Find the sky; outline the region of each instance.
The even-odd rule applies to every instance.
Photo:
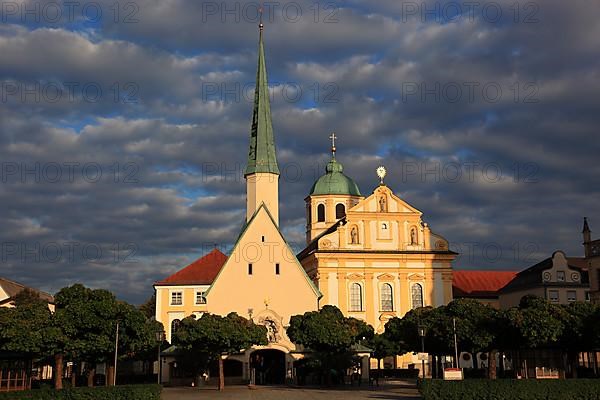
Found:
[[[400,0],[342,1],[299,0],[263,3],[264,35],[274,130],[280,171],[280,228],[297,251],[304,247],[305,198],[328,162],[331,131],[337,134],[337,158],[367,196],[379,184],[374,169],[383,164],[388,170],[386,182],[400,197],[419,210],[433,231],[449,239],[451,249],[460,253],[453,267],[460,269],[522,269],[548,257],[559,248],[571,256],[583,256],[581,229],[584,215],[588,217],[593,237],[600,237],[600,177],[598,128],[600,123],[600,2],[590,0],[486,1]],[[247,154],[258,45],[258,3],[249,1],[135,0],[82,0],[75,2],[16,0],[0,4],[0,275],[53,293],[75,283],[112,290],[122,299],[138,304],[153,295],[152,284],[216,247],[227,253],[245,218],[245,185],[243,174]]]

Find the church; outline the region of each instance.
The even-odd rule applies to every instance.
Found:
[[[303,351],[288,339],[286,329],[292,316],[316,310],[327,304],[335,305],[346,315],[366,321],[381,333],[387,320],[395,316],[401,316],[414,307],[446,305],[452,298],[452,262],[456,254],[449,250],[448,241],[432,231],[422,218],[422,213],[396,195],[384,182],[386,172],[384,167],[378,168],[374,191],[365,197],[355,182],[343,173],[343,165],[336,159],[335,134],[332,135],[332,155],[325,172],[313,185],[306,199],[306,248],[296,256],[279,228],[279,172],[271,115],[263,37],[263,26],[261,22],[259,37],[257,74],[247,163],[244,175],[246,183],[246,218],[230,254],[226,255],[216,249],[172,275],[155,283],[156,305],[156,319],[162,323],[169,343],[180,321],[189,316],[199,317],[206,312],[223,315],[233,312],[267,327],[269,345],[244,350],[243,354],[227,356],[226,367],[229,376],[247,382],[258,359],[279,367],[269,383],[280,383],[293,376],[294,362],[304,357]],[[177,350],[171,346],[162,356],[161,381],[175,383],[182,377],[177,365]],[[363,377],[369,373],[369,352],[358,354],[363,360]],[[401,367],[412,361],[404,356]]]

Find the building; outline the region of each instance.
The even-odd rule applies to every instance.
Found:
[[[14,307],[14,301],[16,296],[24,290],[28,290],[38,295],[40,299],[47,302],[49,306],[50,310],[54,311],[54,300],[53,296],[48,293],[32,288],[26,286],[22,284],[8,279],[0,276],[0,307]]]
[[[325,174],[316,181],[306,199],[307,219],[306,229],[307,247],[298,254],[298,258],[323,295],[320,305],[328,304],[335,305],[345,314],[365,321],[373,326],[377,332],[383,332],[385,323],[392,317],[401,317],[411,309],[424,306],[441,306],[452,300],[452,272],[451,263],[457,254],[449,250],[448,241],[440,235],[433,233],[427,223],[423,221],[422,212],[399,197],[384,183],[385,169],[379,168],[380,182],[370,195],[363,197],[355,181],[343,174],[343,166],[336,158],[335,144],[333,142],[331,159],[327,165]]]
[[[179,321],[188,316],[200,316],[205,312],[222,315],[234,312],[268,328],[268,345],[247,349],[240,354],[228,356],[224,367],[230,376],[242,381],[248,381],[253,368],[259,372],[262,366],[275,365],[277,369],[268,383],[281,383],[293,373],[293,362],[303,357],[302,352],[288,338],[286,332],[291,316],[319,310],[319,300],[322,296],[318,288],[308,276],[279,229],[279,170],[276,155],[269,100],[268,85],[263,40],[263,27],[261,22],[260,28],[256,87],[247,164],[244,176],[246,181],[247,209],[245,221],[231,253],[227,256],[216,249],[173,275],[155,284],[156,298],[156,319],[166,327],[166,339],[171,341]],[[172,381],[180,376],[177,367],[176,349],[169,349],[163,361],[162,382]]]
[[[585,263],[589,271],[590,287],[590,297],[592,302],[600,303],[600,239],[592,240],[591,237],[591,231],[588,224],[587,218],[584,218],[584,223],[582,232],[583,236],[583,243],[585,251]]]
[[[416,307],[444,305],[452,299],[452,276],[451,263],[457,254],[449,250],[448,240],[432,232],[422,218],[422,213],[397,196],[384,182],[385,168],[379,168],[380,182],[371,195],[364,197],[355,182],[344,174],[342,164],[335,159],[335,135],[333,135],[333,156],[324,174],[313,186],[307,199],[307,248],[296,257],[279,229],[279,173],[271,118],[262,28],[260,24],[257,78],[247,164],[245,172],[247,202],[245,221],[231,253],[226,255],[216,249],[172,275],[155,283],[156,301],[156,319],[165,326],[167,340],[171,341],[180,321],[189,316],[199,317],[206,312],[222,315],[234,312],[267,327],[269,345],[247,349],[241,354],[227,356],[226,366],[241,381],[248,380],[252,368],[258,368],[254,360],[278,366],[277,379],[268,383],[280,383],[293,372],[293,363],[304,356],[303,351],[288,339],[286,332],[291,316],[317,310],[327,304],[338,306],[344,314],[364,320],[381,332],[389,319]],[[163,353],[163,382],[184,378],[178,373],[177,349],[172,347]],[[363,349],[354,351],[362,358],[362,377],[368,378],[369,354]]]
[[[423,218],[423,213],[402,199],[383,182],[387,172],[383,166],[378,168],[379,183],[369,195],[363,196],[357,184],[343,173],[343,165],[336,159],[335,134],[332,134],[332,156],[326,167],[325,172],[313,185],[306,199],[306,231],[307,247],[296,256],[323,295],[320,305],[330,304],[338,307],[345,315],[362,320],[373,326],[377,333],[382,333],[388,320],[394,317],[401,317],[411,309],[426,306],[438,307],[452,301],[452,262],[457,254],[449,250],[449,243],[444,237],[433,232]],[[415,355],[384,359],[386,367],[405,368],[421,364]]]
[[[476,300],[496,308],[500,308],[499,291],[517,276],[517,271],[461,270],[453,270],[453,298],[458,299],[463,298]]]
[[[577,301],[588,301],[590,290],[589,284],[588,271],[582,267],[584,260],[577,257],[567,258],[564,252],[559,250],[554,252],[552,256],[518,273],[515,278],[499,291],[499,299],[500,307],[504,309],[519,305],[521,298],[527,295],[536,295],[556,304],[566,304]]]

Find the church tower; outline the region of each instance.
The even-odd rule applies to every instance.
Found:
[[[355,206],[363,197],[355,181],[343,173],[343,165],[336,158],[336,150],[335,141],[338,137],[333,133],[330,137],[332,144],[331,150],[332,154],[331,160],[327,164],[325,170],[325,174],[318,179],[313,185],[309,195],[305,199],[307,215],[306,236],[307,245],[309,243],[337,221],[345,216],[347,210]]]
[[[279,222],[278,191],[279,176],[280,172],[277,164],[271,115],[266,67],[263,42],[263,22],[259,26],[259,48],[257,73],[249,149],[247,164],[244,176],[246,180],[247,194],[247,207],[246,222],[248,222],[263,203],[264,203],[278,226]]]
[[[590,257],[591,251],[590,252],[591,232],[586,217],[584,217],[584,221],[582,233],[583,237],[583,242],[585,253],[585,258]]]

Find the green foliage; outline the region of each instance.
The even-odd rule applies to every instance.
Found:
[[[316,352],[339,353],[346,351],[353,345],[357,343],[364,338],[369,340],[373,335],[373,329],[364,322],[353,318],[344,317],[341,311],[335,306],[327,305],[318,311],[308,312],[302,315],[296,315],[291,317],[289,326],[287,333],[292,341],[305,346]]]
[[[563,321],[566,319],[564,311],[560,306],[552,304],[546,300],[535,296],[525,296],[521,301],[518,308],[514,308],[507,311],[507,321],[512,329],[517,332],[520,339],[519,346],[526,348],[532,348],[551,347],[557,345],[560,339],[564,329]]]
[[[117,300],[111,292],[99,289],[90,289],[78,284],[60,290],[55,297],[56,303],[56,311],[55,318],[68,338],[64,352],[76,360],[97,362],[109,358],[114,351],[114,345],[116,337],[116,326],[119,321],[119,349],[120,359],[131,357],[138,353],[152,349],[157,345],[155,338],[155,331],[159,329],[160,324],[147,319],[142,311],[131,305]]]
[[[600,380],[576,379],[578,380],[471,380],[459,381],[419,380],[419,389],[424,400],[591,400],[600,398]]]
[[[15,308],[0,308],[0,349],[25,354],[31,356],[46,356],[53,352],[57,342],[61,342],[64,338],[56,327],[53,316],[48,307],[47,303],[31,296],[25,294],[18,297],[16,301],[17,305]]]
[[[0,308],[0,350],[16,352],[35,358],[49,358],[61,354],[73,361],[85,361],[96,362],[105,360],[113,355],[116,332],[116,322],[119,321],[119,353],[121,359],[132,357],[156,347],[155,335],[156,329],[162,328],[160,323],[148,320],[140,310],[133,306],[117,300],[113,294],[105,290],[93,290],[78,284],[60,290],[56,297],[56,309],[54,313],[50,312],[46,302],[40,300],[35,293],[22,292],[15,299],[16,308]]]
[[[265,326],[257,325],[235,313],[231,313],[225,317],[208,313],[204,313],[201,318],[197,319],[190,317],[184,318],[175,334],[173,343],[187,351],[189,355],[188,361],[195,360],[194,369],[199,372],[206,368],[209,362],[216,359],[222,354],[237,353],[254,345],[267,345],[267,334]]]
[[[313,351],[312,359],[313,369],[318,370],[329,380],[333,371],[340,371],[350,367],[357,362],[350,348],[363,340],[371,340],[373,336],[373,328],[364,322],[357,319],[345,317],[336,306],[326,305],[321,310],[309,312],[302,315],[296,315],[291,317],[287,334],[293,342],[303,345]]]
[[[600,332],[600,306],[587,302],[575,302],[565,306],[561,306],[563,310],[562,316],[564,329],[561,339],[561,347],[573,351],[587,351],[600,345],[598,332]]]
[[[418,326],[422,325],[426,328],[425,346],[427,352],[435,355],[454,354],[452,319],[456,319],[456,330],[459,349],[471,352],[502,350],[514,350],[528,348],[558,348],[574,351],[583,351],[590,350],[600,345],[600,307],[587,303],[577,302],[564,306],[556,305],[536,296],[525,296],[519,306],[506,310],[497,310],[474,300],[457,299],[447,305],[436,308],[428,307],[411,310],[402,318],[392,318],[386,325],[384,336],[396,345],[400,352],[421,352],[421,341],[418,335]]]
[[[400,347],[393,342],[388,339],[386,335],[380,334],[375,334],[371,339],[367,341],[366,346],[373,350],[372,354],[375,359],[380,360],[388,356],[392,356],[401,352]]]
[[[49,390],[47,389],[5,393],[0,393],[0,400],[160,400],[161,387],[158,385],[132,385],[130,386],[102,387],[94,388],[76,388],[60,390]]]
[[[150,319],[155,317],[156,309],[156,296],[154,293],[145,303],[139,306],[140,311],[145,315],[147,319]]]

